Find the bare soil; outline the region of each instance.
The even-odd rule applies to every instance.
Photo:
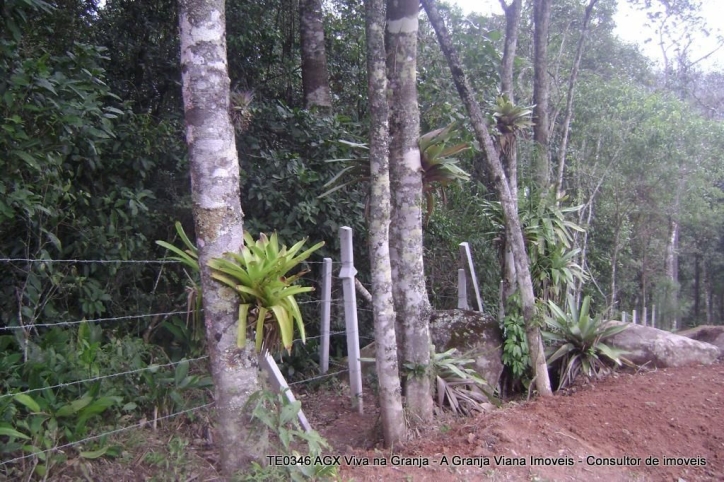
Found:
[[[381,442],[378,413],[372,393],[364,399],[365,412],[361,415],[351,409],[349,397],[321,391],[300,394],[304,410],[311,423],[334,447],[333,454],[341,455],[340,480],[371,481],[474,481],[478,480],[687,481],[724,480],[724,365],[716,365],[619,373],[599,382],[581,384],[552,398],[506,403],[504,407],[471,418],[439,416],[434,425],[393,451],[384,449]]]
[[[366,387],[363,415],[352,410],[347,385],[338,382],[296,393],[310,422],[333,445],[329,455],[340,457],[339,481],[412,481],[416,482],[481,481],[724,481],[724,365],[701,366],[615,374],[599,382],[580,384],[551,398],[514,401],[475,417],[455,417],[446,412],[438,414],[433,425],[419,432],[403,446],[388,450],[383,448],[374,391]],[[218,471],[218,453],[214,445],[212,412],[178,420],[155,431],[150,427],[127,433],[117,442],[125,448],[121,458],[90,460],[73,458],[55,470],[51,480],[146,481],[182,481],[209,482],[223,480]]]

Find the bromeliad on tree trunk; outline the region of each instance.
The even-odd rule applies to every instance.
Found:
[[[207,263],[213,269],[211,277],[233,288],[241,298],[237,336],[237,347],[243,347],[246,343],[249,317],[256,320],[255,338],[257,352],[263,349],[276,350],[280,344],[287,350],[291,349],[295,322],[303,340],[305,335],[301,313],[295,299],[296,294],[313,291],[313,287],[303,287],[294,284],[309,271],[302,270],[291,276],[287,276],[290,272],[314,252],[323,246],[323,241],[297,255],[305,243],[306,239],[300,241],[288,249],[279,245],[278,237],[275,232],[269,239],[263,232],[255,242],[250,233],[244,232],[244,245],[239,253],[225,253],[226,258],[214,258]],[[176,228],[186,247],[185,251],[163,240],[156,243],[178,255],[170,258],[181,262],[196,272],[199,270],[197,249],[185,234],[181,225],[177,221]],[[201,299],[198,292],[197,299]]]

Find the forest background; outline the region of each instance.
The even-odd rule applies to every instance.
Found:
[[[151,355],[175,361],[204,353],[204,335],[198,321],[177,313],[188,305],[186,276],[178,266],[123,261],[164,259],[166,252],[153,241],[174,239],[177,219],[192,236],[191,202],[181,94],[177,3],[171,0],[129,1],[4,1],[0,32],[0,277],[0,321],[3,356],[20,355],[3,365],[5,391],[20,386],[19,363],[75,340],[89,370],[103,371],[96,356],[111,339],[125,351],[122,358],[148,365]],[[567,250],[538,257],[539,263],[576,265],[591,282],[574,279],[577,296],[591,295],[594,309],[611,317],[655,304],[658,326],[668,329],[719,323],[724,314],[723,162],[724,74],[715,63],[704,68],[703,55],[686,32],[701,32],[706,26],[696,2],[639,2],[657,35],[653,42],[665,57],[658,65],[615,35],[615,0],[595,1],[580,62],[568,127],[566,109],[586,4],[567,0],[553,4],[549,39],[550,149],[553,166],[564,160],[560,187],[567,220],[578,225]],[[325,161],[359,156],[353,143],[366,143],[368,114],[364,7],[358,0],[327,2],[324,9],[325,48],[333,107],[326,116],[304,109],[298,5],[292,0],[253,2],[226,2],[227,46],[242,180],[241,200],[248,232],[276,232],[287,245],[305,237],[326,242],[318,256],[339,257],[338,227],[351,225],[357,238],[355,255],[362,282],[369,283],[365,211],[367,191],[360,183],[321,198],[340,165]],[[473,251],[486,307],[495,315],[500,295],[501,222],[491,212],[494,188],[480,161],[481,155],[431,26],[421,15],[417,57],[418,93],[422,134],[455,122],[460,125],[458,142],[469,142],[474,148],[458,155],[459,164],[472,179],[445,187],[445,203],[439,198],[424,227],[424,261],[429,302],[437,309],[455,307],[458,243],[468,240]],[[506,18],[463,13],[457,7],[440,7],[481,104],[492,118],[498,92]],[[518,106],[533,106],[533,37],[531,4],[524,2],[515,70],[515,98]],[[517,140],[521,218],[535,219],[540,205],[527,188],[533,185],[536,148],[526,127]],[[127,324],[105,324],[101,333],[57,330],[52,337],[38,327],[85,319],[118,318],[156,312]],[[77,357],[62,356],[71,379]],[[319,279],[316,264],[307,279]],[[53,260],[97,260],[102,262],[57,262]],[[371,333],[371,318],[362,323]]]

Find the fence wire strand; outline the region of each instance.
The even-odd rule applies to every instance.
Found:
[[[63,383],[46,387],[32,389],[21,392],[4,394],[0,396],[0,400],[18,395],[32,393],[40,391],[66,387],[83,383],[99,381],[100,380],[138,373],[146,371],[155,370],[166,367],[178,365],[185,362],[194,362],[204,360],[210,358],[207,356],[198,357],[198,358],[183,360],[165,364],[158,365],[156,364],[147,366],[147,367],[108,375],[100,376],[71,382]]]
[[[23,326],[6,326],[0,327],[0,331],[7,330],[30,329],[44,327],[70,326],[84,323],[99,322],[105,322],[125,320],[146,318],[160,316],[187,315],[189,311],[173,311],[175,312],[154,313],[150,314],[130,315],[117,317],[101,318],[84,320],[66,321],[59,321],[55,323],[51,323],[27,324]]]
[[[330,377],[343,373],[350,371],[347,369],[343,369],[345,370],[341,370],[334,372],[325,374],[294,382],[288,383],[289,386],[297,385],[310,382],[311,381]]]
[[[125,260],[113,259],[99,260],[77,259],[46,259],[14,258],[0,258],[0,262],[9,263],[63,263],[86,264],[94,263],[101,264],[179,264],[181,261],[169,259],[145,260]],[[303,263],[310,264],[324,264],[324,261],[311,261],[307,260]],[[338,261],[332,261],[332,265],[339,265],[342,263]]]
[[[3,461],[0,461],[0,465],[7,465],[42,454],[58,451],[67,448],[107,436],[112,435],[136,428],[141,428],[146,425],[151,423],[151,421],[145,420],[136,424],[89,437],[78,441],[68,443],[48,449],[36,452],[26,455]],[[171,418],[188,413],[203,409],[211,406],[215,404],[215,402],[211,402],[206,404],[172,414],[156,418],[155,421],[159,421]]]
[[[73,259],[38,259],[16,258],[0,258],[0,262],[4,262],[9,263],[13,262],[34,263],[62,263],[85,264],[97,263],[98,264],[177,264],[181,263],[180,261],[167,259],[155,260],[98,260]]]

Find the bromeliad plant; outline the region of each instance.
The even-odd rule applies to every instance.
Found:
[[[280,344],[289,351],[292,345],[295,322],[304,341],[305,335],[303,320],[294,295],[314,290],[310,287],[304,287],[293,284],[308,272],[303,270],[292,276],[287,274],[325,244],[321,242],[301,253],[297,254],[305,244],[306,238],[289,248],[280,246],[276,232],[269,238],[262,232],[256,242],[249,233],[244,232],[244,246],[239,253],[225,253],[226,258],[215,258],[208,262],[213,278],[229,286],[237,292],[241,299],[237,343],[239,347],[246,346],[248,321],[251,316],[256,320],[256,351],[264,349],[275,350]],[[171,259],[182,262],[196,273],[199,269],[198,251],[177,221],[176,228],[185,246],[185,250],[163,241],[156,242],[177,255]],[[193,284],[189,298],[189,308],[194,307],[195,316],[199,316],[201,305],[201,290],[195,280],[191,279]]]
[[[451,139],[458,136],[459,131],[455,122],[447,126],[424,134],[418,140],[421,158],[421,165],[423,173],[423,192],[427,205],[426,219],[430,218],[434,210],[435,202],[435,193],[439,193],[444,203],[446,199],[445,188],[458,181],[470,181],[470,175],[458,166],[458,161],[452,157],[471,148],[467,143],[461,143],[451,146],[447,145]],[[324,197],[349,185],[370,181],[370,167],[368,155],[354,158],[333,159],[326,162],[341,162],[346,166],[324,185],[328,190],[321,194],[320,198]],[[353,148],[368,151],[368,146],[363,143],[356,143],[343,140],[339,142]]]
[[[295,322],[303,341],[306,337],[301,313],[295,298],[298,294],[313,291],[312,287],[300,286],[293,284],[309,271],[303,270],[292,276],[288,276],[289,272],[305,260],[315,251],[324,246],[323,241],[300,253],[306,239],[301,240],[289,249],[280,245],[276,232],[269,239],[263,232],[255,242],[250,233],[244,232],[244,245],[239,253],[225,253],[226,258],[214,258],[208,264],[213,270],[212,277],[234,289],[241,298],[237,343],[240,348],[246,345],[248,320],[253,317],[256,321],[256,350],[274,350],[281,344],[287,351],[291,350]]]
[[[501,402],[493,395],[494,389],[470,366],[474,364],[474,359],[458,356],[457,349],[453,348],[441,353],[433,353],[432,358],[438,405],[441,409],[446,399],[453,413],[470,415],[482,411],[482,403],[490,402],[499,407]]]
[[[535,290],[544,301],[559,298],[576,279],[584,281],[588,279],[588,274],[576,261],[580,252],[579,248],[573,248],[574,232],[584,232],[586,231],[568,217],[580,210],[583,206],[563,207],[559,205],[568,199],[564,196],[556,199],[553,195],[539,197],[529,193],[522,192],[518,203],[520,220],[523,227],[527,251],[530,257],[532,275]],[[498,238],[504,236],[505,230],[501,202],[484,200],[481,204],[482,213],[494,230],[489,234]]]
[[[552,301],[547,301],[551,316],[545,317],[545,322],[551,330],[542,332],[542,336],[551,345],[548,351],[548,366],[559,363],[560,375],[559,390],[569,385],[581,374],[589,378],[593,377],[598,378],[610,372],[610,368],[603,357],[619,366],[623,363],[631,364],[624,356],[625,352],[611,347],[603,342],[608,338],[625,330],[628,326],[624,325],[607,326],[600,317],[591,317],[589,312],[590,306],[590,297],[586,295],[579,309],[573,296],[569,295],[567,299],[567,308],[565,312]]]

